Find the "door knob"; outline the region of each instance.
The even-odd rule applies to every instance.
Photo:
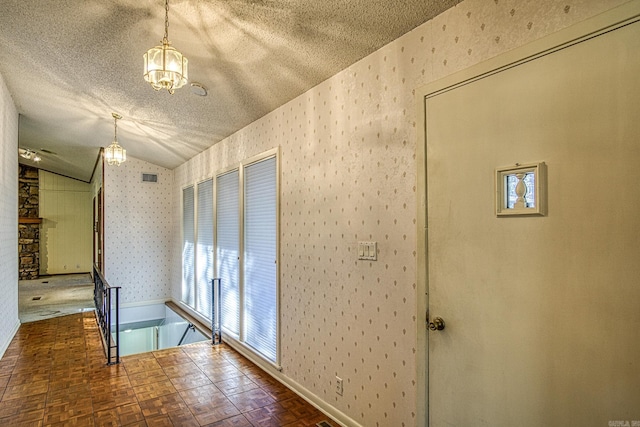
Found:
[[[428,327],[431,331],[442,330],[445,328],[445,323],[443,319],[439,317],[435,317],[432,321],[428,323]]]

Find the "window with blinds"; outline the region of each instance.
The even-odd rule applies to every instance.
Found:
[[[239,239],[240,234],[239,223],[239,172],[236,170],[216,177],[216,265],[217,275],[221,280],[221,314],[222,326],[237,337],[240,333],[240,314]]]
[[[183,190],[183,248],[182,301],[206,318],[211,320],[212,300],[212,278],[221,278],[221,319],[223,331],[271,362],[278,364],[278,333],[277,232],[277,156],[271,155],[210,179]]]
[[[274,157],[248,165],[244,170],[244,336],[246,343],[271,361],[276,362],[277,352],[277,284],[276,278],[277,218],[276,159]]]
[[[182,227],[183,231],[182,254],[182,301],[191,306],[195,305],[194,280],[194,245],[195,241],[194,218],[194,188],[192,186],[183,189],[183,213],[182,217],[183,221]]]
[[[214,232],[213,199],[213,180],[210,179],[198,184],[197,189],[197,229],[195,267],[196,275],[195,298],[195,310],[206,318],[211,320],[212,314],[212,280],[214,277],[214,264],[213,266],[214,246],[213,242]]]

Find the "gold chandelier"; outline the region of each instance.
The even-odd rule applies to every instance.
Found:
[[[123,147],[118,144],[117,139],[117,121],[123,117],[116,113],[112,113],[114,120],[114,140],[109,146],[104,149],[104,157],[108,165],[116,165],[118,166],[122,163],[126,161],[126,151]]]
[[[144,55],[144,79],[156,90],[167,89],[170,94],[174,94],[174,90],[186,85],[188,78],[188,60],[181,53],[171,46],[168,37],[168,26],[169,28],[168,13],[169,9],[168,0],[165,0],[165,31],[163,40],[161,45],[149,49]]]

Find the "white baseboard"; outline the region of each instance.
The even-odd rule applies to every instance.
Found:
[[[284,367],[279,370],[269,363],[258,357],[241,343],[223,334],[223,342],[228,345],[248,359],[303,399],[338,423],[343,427],[363,427],[350,417],[309,390],[305,387],[283,373]]]
[[[346,414],[327,402],[323,400],[300,384],[293,380],[283,375],[283,379],[277,378],[281,382],[290,389],[319,410],[331,417],[334,420],[344,427],[362,427],[362,425],[358,423]]]

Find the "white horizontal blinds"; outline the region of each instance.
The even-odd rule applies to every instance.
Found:
[[[239,336],[239,303],[240,299],[239,276],[239,191],[239,172],[236,170],[217,177],[216,200],[216,267],[217,275],[221,280],[221,304],[222,326],[228,331]]]
[[[191,307],[195,307],[194,282],[194,240],[195,236],[194,229],[194,188],[192,186],[183,189],[183,234],[182,257],[182,301]]]
[[[276,263],[276,240],[277,236],[276,223],[276,205],[277,201],[276,180],[276,158],[270,158],[247,166],[244,170],[244,317],[245,342],[271,361],[276,362],[277,356],[277,300]]]
[[[213,278],[213,234],[214,230],[213,215],[213,180],[210,179],[197,185],[197,229],[196,260],[195,264],[196,268],[196,303],[195,310],[211,321],[212,315],[212,286],[211,282]]]

